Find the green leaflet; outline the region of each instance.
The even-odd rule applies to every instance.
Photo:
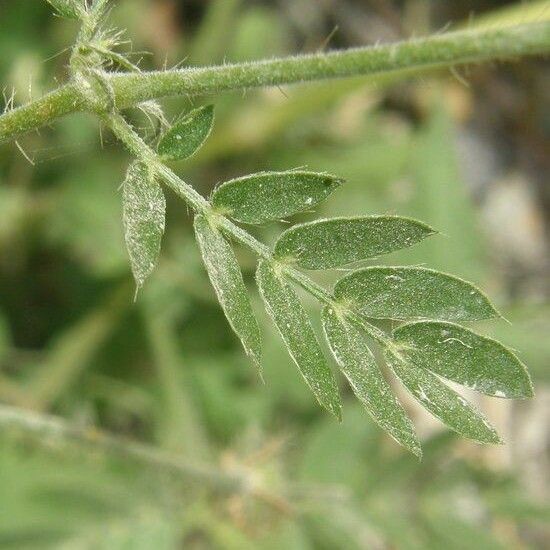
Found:
[[[401,356],[398,356],[386,349],[385,357],[388,364],[407,389],[419,403],[445,424],[462,436],[481,443],[503,443],[496,431],[489,423],[486,418],[461,396],[446,385],[435,375],[428,371],[417,367],[409,362]]]
[[[211,225],[211,221],[202,214],[198,214],[195,218],[194,226],[197,239],[204,263],[214,290],[225,314],[232,328],[240,339],[247,354],[258,368],[261,369],[261,349],[262,345],[260,330],[253,312],[238,262],[230,245],[219,231]]]
[[[163,160],[182,160],[191,157],[204,143],[210,134],[214,121],[214,105],[208,105],[196,109],[190,112],[184,117],[173,125],[163,136],[160,141],[157,149],[159,154]]]
[[[375,421],[399,443],[419,457],[422,455],[420,444],[416,436],[413,425],[403,408],[393,394],[391,388],[382,375],[373,355],[364,340],[362,334],[345,320],[339,317],[333,309],[327,306],[322,311],[322,323],[331,350],[340,368],[348,380],[355,394]]]
[[[465,328],[451,323],[427,321],[403,325],[394,331],[393,336],[402,349],[402,353],[409,362],[420,368],[427,369],[443,377],[488,395],[506,398],[524,398],[533,396],[533,389],[527,369],[513,353],[497,341],[477,334]]]
[[[416,319],[421,318],[470,321],[491,318],[499,315],[485,295],[470,283],[453,276],[430,269],[414,267],[370,267],[353,272],[339,280],[334,288],[336,298],[354,306],[364,315],[372,318],[403,319]]]
[[[154,269],[157,263],[161,247],[161,242],[165,226],[166,201],[160,186],[151,175],[147,166],[135,160],[129,167],[123,187],[123,220],[125,232],[125,239],[130,259],[132,270],[138,289],[142,287],[145,281]]]
[[[300,171],[288,171],[284,172],[267,172],[254,174],[225,182],[214,191],[212,202],[215,207],[240,222],[254,224],[258,224],[273,220],[278,220],[311,208],[325,199],[342,183],[341,179],[329,174]]]
[[[276,243],[275,252],[278,257],[293,262],[306,269],[328,269],[345,265],[411,246],[436,232],[433,229],[421,222],[407,218],[394,216],[368,216],[366,217],[334,218],[297,225],[284,232]]]
[[[71,19],[80,19],[85,12],[85,8],[81,0],[47,0],[52,6],[60,16]]]
[[[272,266],[266,260],[260,260],[257,272],[257,280],[259,289],[267,310],[276,325],[291,356],[319,403],[339,419],[341,418],[341,401],[336,380],[328,365],[307,315],[301,304],[295,291],[280,277]]]

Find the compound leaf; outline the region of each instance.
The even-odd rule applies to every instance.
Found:
[[[85,7],[82,0],[47,0],[60,16],[70,19],[74,19],[79,20],[85,13]]]
[[[311,208],[325,199],[341,184],[342,180],[332,175],[305,171],[287,171],[285,172],[267,172],[254,174],[228,181],[224,183],[215,190],[212,199],[213,205],[236,220],[245,223],[258,224],[273,220],[278,220]]]
[[[125,232],[125,239],[130,259],[132,271],[138,288],[142,287],[145,281],[154,269],[157,263],[161,247],[161,242],[165,226],[166,200],[159,184],[151,175],[147,166],[137,161],[130,164],[123,187],[123,220]]]
[[[336,380],[325,358],[307,315],[295,291],[284,281],[271,264],[263,259],[258,266],[257,275],[258,286],[268,312],[277,327],[290,354],[319,403],[338,418],[341,418],[341,401]]]
[[[525,366],[511,351],[495,340],[477,334],[463,327],[451,323],[428,321],[405,324],[394,331],[393,336],[400,347],[408,362],[420,368],[429,370],[443,377],[485,394],[505,398],[521,398],[532,397],[533,390],[530,378]]]
[[[293,262],[306,269],[328,269],[342,266],[411,246],[436,232],[433,229],[419,221],[397,216],[369,216],[364,217],[336,218],[316,221],[295,226],[284,232],[276,243],[275,252],[278,257]]]
[[[261,369],[261,348],[262,344],[260,330],[251,306],[247,290],[244,283],[238,262],[230,245],[220,232],[204,214],[198,214],[195,218],[194,226],[197,240],[207,272],[221,306],[232,328],[240,339],[247,354],[258,368]]]
[[[403,319],[441,319],[455,321],[471,321],[496,317],[498,313],[484,294],[471,284],[456,277],[430,269],[415,267],[370,267],[353,272],[341,279],[335,286],[335,296],[339,299],[351,304],[363,314],[372,318]]]
[[[426,370],[417,367],[402,357],[386,350],[385,356],[388,364],[406,388],[420,404],[446,425],[459,434],[466,438],[482,443],[498,443],[502,442],[496,431],[482,414],[475,409],[469,402],[442,382],[437,376]]]
[[[198,108],[190,112],[184,117],[173,125],[163,136],[160,141],[157,149],[159,154],[163,160],[182,160],[190,157],[199,150],[210,134],[214,121],[214,105],[206,105]]]
[[[349,382],[355,394],[375,421],[399,443],[419,457],[422,455],[420,444],[416,436],[413,425],[406,413],[392,392],[391,388],[383,376],[372,353],[365,342],[363,336],[357,329],[344,319],[340,317],[334,309],[327,306],[322,311],[322,323],[329,345],[338,365]]]

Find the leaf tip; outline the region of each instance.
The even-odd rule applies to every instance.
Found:
[[[328,185],[334,186],[335,188],[340,186],[347,182],[346,181],[345,178],[329,173],[325,173],[324,176]]]
[[[423,223],[423,228],[425,232],[425,236],[426,238],[437,235],[441,235],[440,231],[425,223]]]
[[[494,426],[485,419],[484,423],[487,430],[487,435],[480,438],[476,440],[480,443],[499,445],[504,445],[505,442],[500,435]]]
[[[534,386],[531,378],[526,368],[524,366],[524,378],[522,386],[518,393],[516,399],[533,399],[535,396]]]
[[[331,404],[328,408],[328,409],[333,415],[339,423],[342,423],[343,419],[342,411],[342,407],[341,403],[337,403],[339,404]]]
[[[210,115],[214,116],[215,106],[214,104],[208,104],[201,107],[200,108],[201,111]]]
[[[418,462],[422,462],[423,456],[423,452],[420,443],[416,442],[415,443],[415,444],[406,448],[417,458]]]

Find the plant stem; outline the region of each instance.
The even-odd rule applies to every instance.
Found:
[[[430,68],[550,52],[550,23],[542,22],[501,29],[455,32],[387,45],[364,47],[340,51],[221,66],[146,73],[139,75],[128,74],[111,76],[111,82],[118,106],[122,108],[146,100],[168,96],[218,93],[222,91],[237,90],[363,75],[370,75],[419,67]]]
[[[248,63],[168,71],[130,74],[103,73],[102,77],[112,91],[117,108],[127,108],[147,100],[169,96],[206,94],[361,75],[375,75],[383,73],[429,69],[530,55],[545,54],[550,51],[550,22],[545,21],[497,29],[486,29],[454,32],[388,45],[359,48],[335,52],[291,57]],[[95,110],[78,81],[74,81],[41,99],[6,113],[0,116],[0,142],[49,123],[61,116],[74,112]]]
[[[106,123],[132,154],[143,162],[192,208],[197,212],[213,215],[213,210],[209,202],[165,165],[152,149],[144,142],[122,115],[118,114],[112,114],[103,118]],[[269,261],[276,261],[270,248],[263,244],[242,228],[236,225],[226,217],[216,214],[216,221],[220,230],[233,240],[249,248],[258,256]],[[286,278],[296,283],[320,302],[326,305],[335,306],[334,298],[328,291],[311,279],[307,275],[287,264],[280,264],[280,271]],[[369,336],[385,347],[392,347],[391,340],[379,329],[351,310],[346,310],[345,313],[351,321],[367,332]]]
[[[94,428],[79,428],[71,425],[60,418],[0,404],[0,429],[7,431],[17,431],[34,436],[33,440],[51,449],[52,443],[75,444],[80,447],[84,447],[102,451],[106,455],[129,459],[143,466],[171,473],[185,480],[192,480],[223,492],[242,492],[246,490],[247,480],[243,477],[216,469],[184,463],[179,457],[156,449],[147,445],[134,442],[125,441],[116,437],[100,432]]]

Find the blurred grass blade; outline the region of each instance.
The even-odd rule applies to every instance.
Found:
[[[533,396],[533,390],[530,378],[525,366],[521,362],[511,351],[495,340],[479,335],[465,328],[451,323],[428,321],[404,325],[395,330],[393,335],[408,362],[420,368],[429,370],[443,377],[485,394],[506,398],[524,398]]]
[[[367,216],[365,217],[335,218],[316,221],[295,226],[283,233],[275,245],[275,254],[280,258],[295,262],[301,267],[308,269],[328,269],[342,266],[412,246],[436,232],[422,222],[407,218],[395,216]]]
[[[446,385],[435,375],[428,371],[417,367],[399,355],[386,350],[385,356],[388,364],[406,388],[420,404],[446,425],[464,437],[482,443],[503,443],[496,431],[489,423],[486,418],[461,396]]]
[[[319,403],[339,419],[341,418],[341,402],[336,380],[324,356],[308,317],[296,293],[279,275],[269,262],[262,260],[258,266],[257,275],[258,286],[268,312],[277,327],[290,354]]]
[[[166,199],[160,186],[151,175],[147,166],[139,162],[135,162],[130,165],[123,187],[123,217],[126,243],[131,263],[132,270],[138,289],[142,287],[145,281],[155,268],[160,254],[162,237],[165,229]]]
[[[411,157],[410,171],[414,182],[414,192],[411,198],[409,214],[425,221],[437,229],[444,237],[425,241],[418,251],[423,259],[429,258],[431,267],[479,282],[485,280],[487,269],[487,258],[483,234],[480,230],[478,216],[466,184],[461,178],[458,163],[456,146],[457,138],[453,120],[445,104],[446,98],[442,95],[437,95],[428,118],[416,137]]]
[[[115,289],[105,302],[98,305],[96,309],[86,314],[65,331],[57,334],[48,352],[47,358],[26,385],[33,407],[38,410],[46,409],[78,381],[83,371],[87,369],[96,355],[117,326],[129,303],[130,297],[129,285],[125,284],[121,287]]]
[[[470,29],[480,29],[503,28],[516,25],[550,20],[550,12],[548,0],[531,0],[528,2],[515,2],[477,15],[473,18],[468,16],[467,22],[460,26]]]
[[[205,266],[221,306],[231,326],[241,341],[246,353],[252,360],[258,369],[261,370],[261,349],[262,345],[260,330],[252,310],[247,290],[244,283],[238,262],[230,245],[216,228],[212,226],[212,222],[200,213],[195,218],[194,226],[197,239]]]
[[[279,220],[288,216],[310,209],[325,199],[341,184],[342,180],[329,174],[300,171],[289,171],[285,172],[268,172],[254,174],[226,182],[216,189],[212,198],[213,206],[238,221],[253,224],[260,224],[268,221]]]
[[[56,11],[60,16],[71,19],[80,19],[84,15],[85,11],[85,5],[83,4],[83,0],[46,0]]]
[[[0,361],[2,361],[8,353],[12,346],[12,341],[9,324],[7,319],[4,315],[2,310],[0,308]]]
[[[391,388],[384,378],[371,351],[365,342],[362,334],[344,319],[339,317],[333,309],[327,306],[323,309],[322,316],[323,327],[331,350],[340,368],[348,380],[356,396],[362,403],[367,411],[382,429],[389,433],[398,442],[420,458],[422,454],[420,444],[416,436],[413,425],[406,413],[392,392]]]
[[[200,149],[210,134],[214,123],[214,105],[207,105],[193,110],[172,126],[162,137],[158,145],[158,152],[163,160],[173,160],[171,161],[183,160],[192,156]]]
[[[471,284],[456,277],[430,269],[413,267],[370,267],[353,272],[339,280],[334,288],[336,298],[354,306],[364,315],[372,318],[403,319],[439,319],[455,321],[472,321],[496,317],[498,313],[484,294]]]
[[[204,5],[206,12],[200,21],[200,26],[196,32],[191,43],[189,44],[191,51],[189,59],[191,65],[208,65],[218,62],[222,62],[228,51],[228,45],[234,42],[233,36],[239,21],[243,18],[239,10],[242,0],[212,0]]]

